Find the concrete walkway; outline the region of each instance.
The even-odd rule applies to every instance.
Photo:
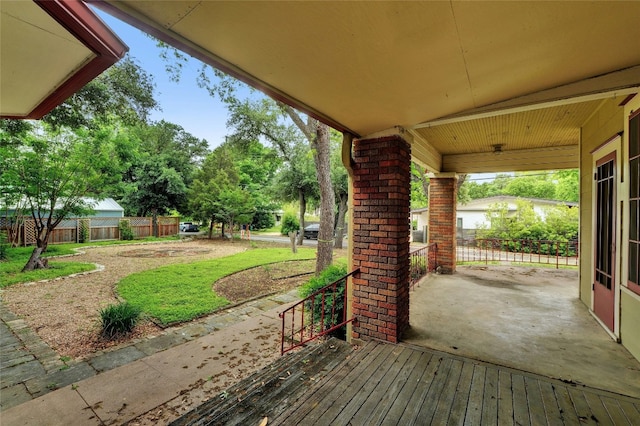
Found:
[[[0,373],[2,379],[0,423],[4,425],[62,425],[121,424],[131,420],[158,406],[173,400],[206,381],[237,374],[239,380],[279,356],[279,332],[281,324],[278,314],[286,305],[298,299],[296,290],[289,293],[252,301],[207,317],[182,327],[171,329],[156,337],[141,340],[130,345],[98,354],[86,361],[67,365],[19,319],[0,305],[0,341],[2,345]],[[232,383],[223,382],[224,388]]]
[[[634,397],[640,399],[640,363],[621,345],[614,341],[589,313],[588,309],[578,298],[578,280],[577,271],[524,267],[495,266],[483,267],[459,267],[454,275],[433,275],[422,282],[410,295],[410,330],[404,338],[405,342],[557,379]]]

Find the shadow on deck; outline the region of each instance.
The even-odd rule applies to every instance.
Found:
[[[353,351],[346,343],[332,339],[321,344],[312,345],[294,354],[286,356],[177,420],[172,425],[211,425],[228,424],[259,425],[266,417],[269,425],[341,425],[480,424],[484,425],[501,424],[565,424],[572,425],[593,424],[640,425],[640,399],[564,382],[525,372],[407,344],[394,345],[371,341]]]

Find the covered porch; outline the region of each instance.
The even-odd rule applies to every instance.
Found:
[[[230,388],[224,401],[212,399],[176,420],[172,425],[217,424],[258,424],[266,418],[269,425],[284,424],[326,425],[335,424],[365,425],[448,424],[572,425],[589,424],[633,425],[640,422],[640,365],[624,347],[612,341],[577,297],[577,270],[500,266],[462,266],[452,275],[432,275],[423,279],[410,294],[410,326],[404,339],[396,345],[373,340],[354,347],[334,339],[321,343],[314,342],[300,351],[287,354],[274,364]]]

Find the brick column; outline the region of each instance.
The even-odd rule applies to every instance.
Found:
[[[441,273],[450,274],[456,271],[456,231],[457,177],[430,177],[429,190],[429,243],[433,242],[437,243],[437,262]]]
[[[353,267],[360,267],[361,273],[353,279],[353,312],[359,322],[353,326],[353,338],[369,337],[397,343],[402,333],[409,326],[409,226],[410,204],[410,145],[398,135],[375,139],[359,140],[354,143],[353,190],[353,208],[352,217],[353,239],[350,243],[352,251]]]

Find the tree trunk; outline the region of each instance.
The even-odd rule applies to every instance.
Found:
[[[157,238],[158,238],[159,233],[157,215],[157,210],[158,209],[154,208],[152,210],[152,228],[153,236]]]
[[[38,269],[44,269],[48,268],[48,260],[40,257],[44,250],[40,247],[35,247],[27,263],[22,270],[22,272],[30,271]]]
[[[339,249],[343,249],[343,239],[346,231],[345,227],[346,223],[346,215],[348,207],[348,194],[339,194],[338,218],[337,219],[336,229],[335,248]]]
[[[300,226],[298,234],[298,240],[297,244],[301,246],[304,241],[304,231],[305,223],[304,218],[306,211],[306,198],[303,190],[299,189],[299,201],[300,207],[299,220]]]
[[[335,195],[331,180],[329,126],[316,121],[316,136],[312,146],[314,149],[314,158],[316,165],[316,172],[320,190],[320,224],[318,238],[318,247],[316,265],[316,275],[318,275],[332,263],[334,239],[334,229],[335,217],[334,213],[335,203]]]
[[[288,233],[291,243],[292,253],[297,253],[296,241],[296,237],[297,233],[292,231]]]
[[[208,234],[208,239],[212,239],[214,223],[214,221],[212,217],[210,222]]]

